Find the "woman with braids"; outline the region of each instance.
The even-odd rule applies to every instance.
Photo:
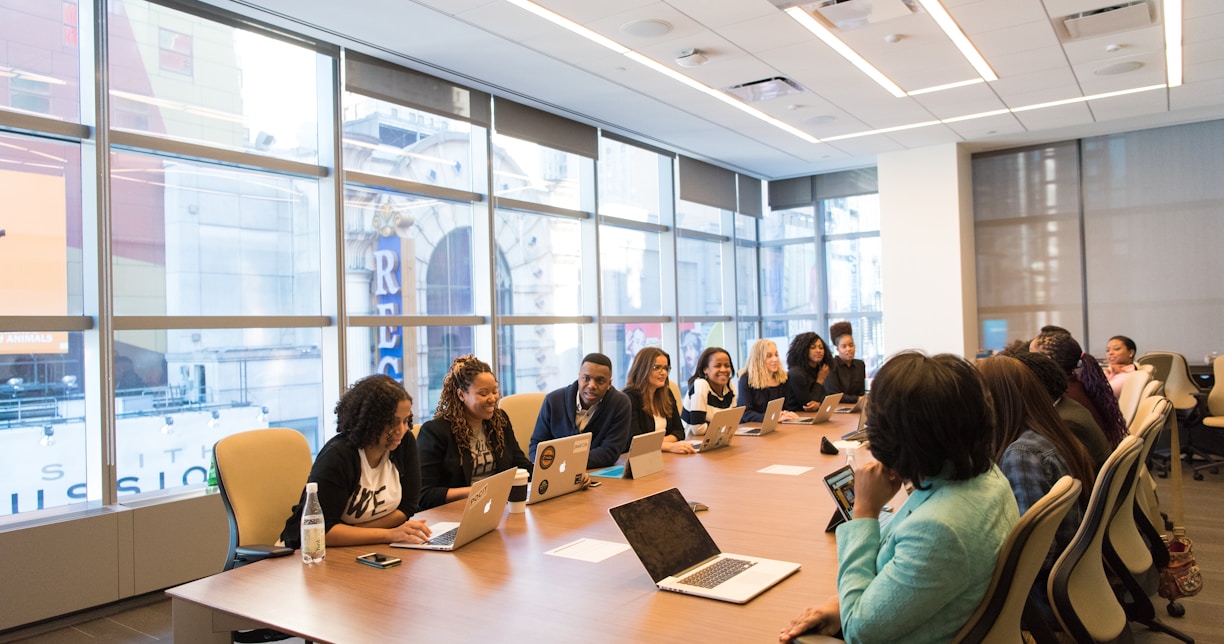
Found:
[[[488,364],[469,354],[455,359],[443,382],[434,418],[423,425],[418,440],[421,457],[421,509],[427,509],[467,497],[473,483],[508,469],[517,467],[530,470],[532,466],[520,448],[507,414],[496,407],[501,394],[497,380]]]
[[[996,356],[976,362],[976,366],[991,397],[994,415],[993,458],[1010,483],[1021,515],[1045,495],[1062,476],[1069,475],[1082,482],[1079,505],[1072,508],[1060,524],[1030,593],[1030,604],[1035,606],[1048,626],[1055,628],[1058,623],[1050,606],[1046,589],[1049,573],[1054,563],[1073,538],[1079,526],[1095,479],[1096,471],[1087,451],[1060,419],[1039,379],[1018,359],[1006,356]]]
[[[1116,399],[1106,377],[1093,356],[1084,352],[1076,340],[1068,334],[1056,331],[1042,333],[1031,342],[1029,350],[1044,354],[1052,359],[1067,375],[1067,387],[1066,396],[1086,407],[1103,432],[1111,447],[1116,447],[1127,434],[1127,428]]]
[[[817,411],[825,396],[824,384],[829,374],[833,360],[822,338],[813,331],[797,334],[790,344],[786,357],[789,391],[786,402],[785,408],[794,411]]]
[[[385,375],[373,375],[360,380],[342,395],[335,408],[338,434],[327,442],[319,452],[307,480],[318,484],[318,496],[324,514],[327,546],[340,546],[405,542],[419,543],[428,539],[431,534],[424,521],[410,520],[418,507],[420,475],[416,442],[410,430],[413,424],[412,399],[400,383]],[[296,549],[300,547],[300,523],[303,498],[294,508],[281,536],[283,544]]]

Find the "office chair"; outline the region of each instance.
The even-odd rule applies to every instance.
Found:
[[[1141,400],[1143,400],[1142,393],[1153,377],[1148,370],[1139,369],[1126,375],[1118,401],[1119,407],[1127,427],[1130,427],[1136,416],[1136,411]]]
[[[307,439],[294,429],[270,428],[242,432],[223,438],[215,444],[213,450],[218,484],[229,522],[229,546],[224,570],[262,559],[291,554],[293,550],[274,547],[295,504],[299,501],[312,465],[312,459]]]
[[[1202,470],[1206,469],[1214,473],[1218,473],[1218,468],[1223,459],[1220,454],[1224,451],[1224,383],[1224,356],[1219,356],[1213,362],[1214,383],[1207,397],[1208,415],[1202,418],[1202,426],[1191,429],[1190,441],[1193,452],[1207,459],[1207,463],[1192,466],[1194,480],[1203,480]]]
[[[508,395],[500,399],[499,408],[506,413],[510,420],[516,439],[525,455],[529,455],[530,440],[546,394],[542,392],[533,392]]]
[[[1051,546],[1058,526],[1077,500],[1081,487],[1081,482],[1065,475],[1057,481],[1047,494],[1029,508],[1007,537],[1000,551],[991,581],[985,596],[969,620],[958,633],[954,641],[963,644],[999,644],[1020,642],[1022,635],[1021,618],[1035,579]]]
[[[1102,552],[1104,537],[1110,521],[1118,506],[1118,499],[1128,474],[1132,470],[1142,448],[1142,441],[1133,436],[1126,436],[1102,466],[1093,488],[1083,522],[1067,548],[1054,564],[1047,587],[1053,610],[1064,631],[1076,642],[1109,642],[1118,637],[1128,626],[1127,616],[1114,594],[1104,567]]]
[[[1137,361],[1143,365],[1151,364],[1154,369],[1153,377],[1163,382],[1165,389],[1164,395],[1171,401],[1175,409],[1180,412],[1188,412],[1194,410],[1198,403],[1196,396],[1200,391],[1190,375],[1188,364],[1181,354],[1173,352],[1153,351],[1145,354]]]

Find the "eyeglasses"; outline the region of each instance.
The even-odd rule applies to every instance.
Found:
[[[670,365],[660,365],[656,364],[651,366],[651,371],[657,371],[670,372],[672,368]]]

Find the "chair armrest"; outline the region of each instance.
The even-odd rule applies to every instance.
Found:
[[[272,558],[282,557],[290,555],[295,551],[291,548],[282,546],[268,545],[249,545],[239,547],[235,549],[235,559],[247,563]]]

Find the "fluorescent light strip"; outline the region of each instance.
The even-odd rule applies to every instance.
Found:
[[[841,135],[821,139],[821,141],[826,143],[865,136],[883,134],[941,124],[940,120],[929,121],[868,131],[864,132]]]
[[[965,58],[986,81],[998,80],[998,77],[941,4],[936,0],[918,0],[923,7],[958,49]]]
[[[945,124],[982,118],[1005,114],[1009,114],[1013,111],[1007,108],[984,112],[957,117],[950,118],[941,120],[941,123]]]
[[[914,96],[942,91],[983,83],[986,81],[982,77],[969,80],[956,82],[946,84],[907,92],[909,96]]]
[[[508,2],[581,36],[599,44],[620,54],[624,54],[630,51],[628,48],[564,17],[547,9],[527,0],[505,0]]]
[[[837,53],[864,73],[895,97],[904,97],[907,93],[842,41],[809,13],[800,7],[792,7],[784,11],[816,36]]]
[[[1087,96],[1024,106],[1010,109],[1013,112],[1019,112],[1090,101],[1103,99],[1167,88],[1163,83],[1158,85],[1154,85]]]
[[[1164,0],[1163,7],[1164,30],[1166,50],[1167,84],[1169,88],[1181,86],[1183,81],[1183,9],[1182,0]]]

